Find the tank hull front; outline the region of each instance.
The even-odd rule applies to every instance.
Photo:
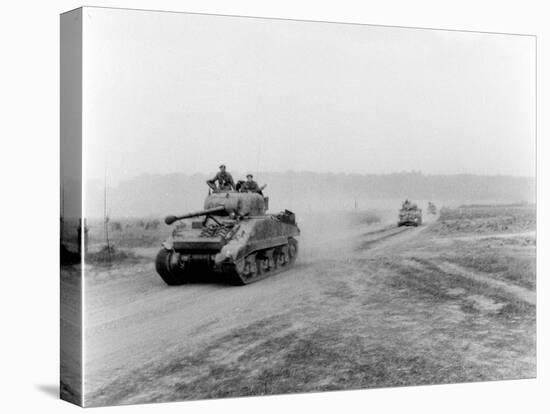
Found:
[[[401,212],[399,216],[398,222],[398,226],[418,226],[422,224],[422,216],[420,210],[415,210],[417,211],[413,211]]]

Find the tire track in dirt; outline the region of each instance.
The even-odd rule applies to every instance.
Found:
[[[376,245],[385,240],[389,238],[393,237],[406,231],[410,229],[409,227],[397,227],[391,226],[389,228],[367,233],[364,240],[360,244],[357,248],[361,250],[370,248],[372,246]]]
[[[523,237],[526,238],[536,238],[536,231],[523,231],[525,232],[502,233],[489,234],[467,235],[452,235],[441,237],[441,239],[464,240],[468,241],[471,240],[497,239],[507,239]]]
[[[503,292],[515,299],[522,301],[530,305],[536,305],[536,292],[520,286],[511,284],[501,280],[496,279],[480,272],[469,269],[448,261],[430,260],[430,264],[441,271],[443,273],[453,275],[487,285],[492,288]],[[432,224],[414,229],[402,235],[403,232],[390,232],[375,240],[366,242],[367,248],[372,242],[372,248],[367,249],[369,253],[382,253],[386,252],[388,248],[397,246],[415,238],[420,234],[427,230]],[[454,240],[494,238],[508,238],[520,236],[533,236],[535,232],[524,232],[522,233],[515,233],[491,235],[469,236],[450,237]]]
[[[525,288],[507,283],[487,276],[478,272],[473,271],[447,261],[443,261],[438,263],[432,263],[435,267],[439,268],[442,272],[473,280],[477,282],[483,283],[493,288],[503,291],[508,294],[519,300],[521,300],[531,305],[536,305],[536,293]]]
[[[368,255],[377,254],[382,254],[388,252],[399,245],[413,240],[428,229],[433,224],[429,224],[418,227],[389,227],[385,232],[376,233],[377,237],[370,239],[362,240],[357,249]],[[372,233],[367,233],[366,236],[370,235]]]

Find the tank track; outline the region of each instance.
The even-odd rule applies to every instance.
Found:
[[[294,264],[298,253],[298,244],[297,240],[291,237],[287,244],[253,252],[234,263],[222,263],[222,273],[229,282],[236,285],[247,285],[288,269]]]
[[[158,253],[155,262],[156,271],[167,285],[180,285],[186,283],[189,279],[186,270],[177,263],[178,259],[178,256],[175,251],[162,248]]]
[[[298,253],[298,241],[292,237],[288,239],[287,244],[253,252],[246,256],[236,262],[222,263],[221,276],[230,283],[236,285],[244,285],[252,283],[288,269],[294,264]],[[189,282],[193,279],[193,270],[179,262],[180,255],[176,252],[172,250],[163,249],[158,252],[155,263],[156,270],[166,284],[172,286],[184,284]]]

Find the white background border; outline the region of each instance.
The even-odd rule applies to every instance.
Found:
[[[255,398],[247,398],[120,407],[117,412],[191,412],[278,413],[287,411],[320,412],[392,412],[455,413],[488,412],[511,413],[543,411],[544,387],[549,388],[548,337],[548,306],[544,299],[548,294],[548,253],[548,220],[540,212],[548,211],[548,191],[543,191],[542,183],[547,181],[549,168],[541,160],[549,160],[547,132],[549,86],[548,82],[550,47],[550,26],[544,1],[511,1],[473,0],[451,1],[406,0],[368,1],[282,0],[267,2],[247,0],[159,1],[89,1],[83,4],[77,1],[22,1],[3,2],[0,17],[0,114],[2,201],[1,229],[2,277],[0,306],[2,367],[0,376],[2,396],[0,403],[3,412],[69,412],[77,408],[57,399],[59,330],[58,234],[59,188],[59,13],[84,5],[118,7],[375,24],[533,34],[538,35],[538,252],[538,380],[416,387]],[[102,408],[93,412],[108,411]]]

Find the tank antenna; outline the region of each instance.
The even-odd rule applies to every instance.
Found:
[[[262,144],[258,143],[257,158],[256,172],[255,170],[256,177],[257,177],[258,177],[259,171],[260,158],[261,152],[261,145]]]
[[[108,225],[109,219],[107,215],[107,167],[105,163],[104,178],[104,229],[106,241],[106,245],[108,254],[109,264],[111,261],[111,249],[110,245],[108,229]]]
[[[65,209],[65,188],[64,177],[62,177],[61,180],[61,193],[60,224],[60,239],[63,240],[64,221]]]

